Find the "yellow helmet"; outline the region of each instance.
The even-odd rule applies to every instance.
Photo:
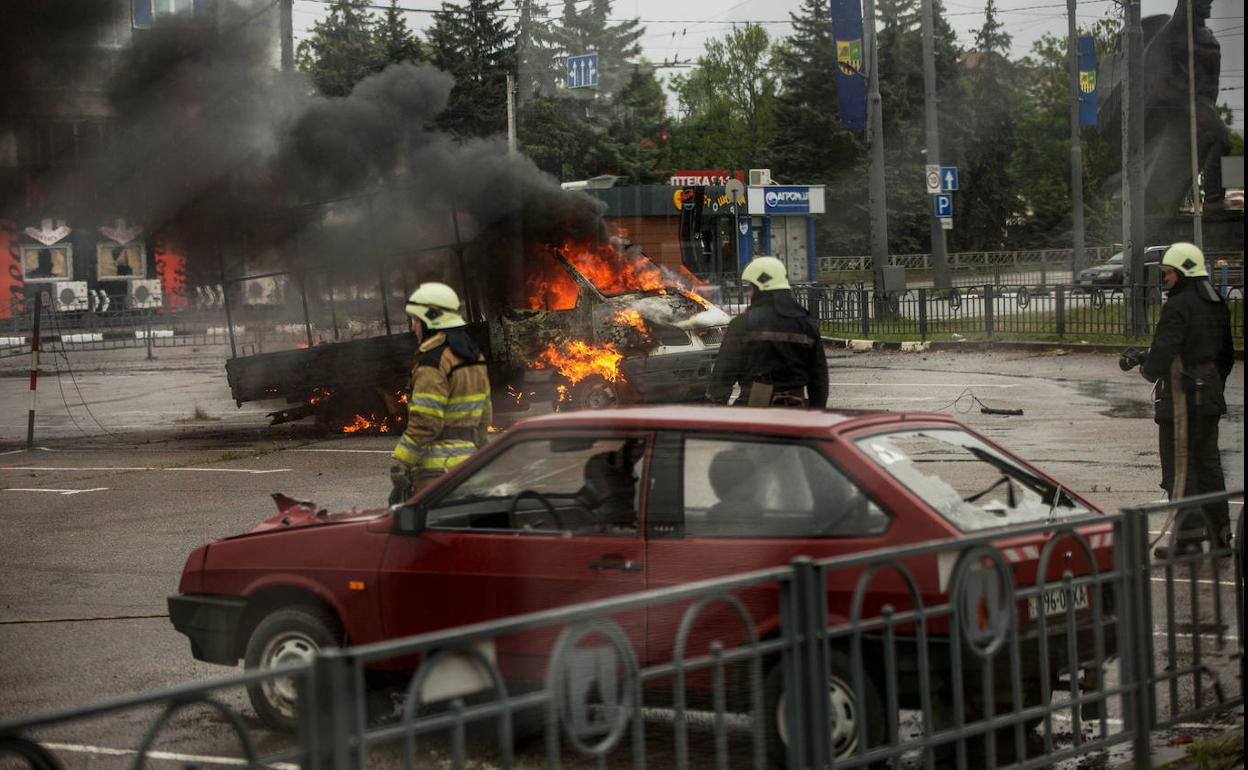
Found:
[[[1176,270],[1182,275],[1189,277],[1204,277],[1208,275],[1205,258],[1200,248],[1191,243],[1179,242],[1171,245],[1165,253],[1161,261],[1161,265]]]
[[[434,282],[423,283],[409,296],[405,309],[406,314],[421,320],[429,329],[438,330],[462,327],[467,324],[459,313],[460,301],[455,291],[446,284]]]
[[[753,259],[742,271],[742,280],[751,283],[762,292],[791,288],[787,277],[787,271],[783,263],[775,257],[765,256]]]

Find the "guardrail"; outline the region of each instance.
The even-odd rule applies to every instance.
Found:
[[[322,651],[310,662],[0,724],[0,754],[14,754],[35,770],[58,770],[57,730],[83,730],[79,723],[153,709],[156,715],[128,750],[109,748],[143,767],[175,714],[197,707],[211,709],[240,742],[242,763],[253,768],[298,765],[309,770],[355,770],[378,763],[406,768],[586,764],[602,767],[864,768],[901,760],[911,767],[1040,768],[1121,747],[1132,750],[1137,768],[1150,769],[1152,732],[1203,716],[1242,708],[1243,638],[1242,516],[1234,550],[1225,544],[1155,559],[1150,542],[1150,521],[1177,509],[1176,531],[1201,525],[1206,507],[1244,498],[1239,491],[1155,505],[817,561],[799,558],[787,566],[639,593],[361,647]],[[255,727],[223,694],[251,686],[293,687],[300,693],[296,735],[285,742]],[[402,698],[369,713],[371,674],[381,665],[400,665]],[[499,652],[520,637],[526,657],[505,663]],[[1036,580],[1014,574],[1020,558],[1036,565]],[[1000,541],[1043,536],[1043,544],[1012,548]],[[918,588],[936,573],[942,573],[939,594]],[[1112,564],[1098,566],[1093,552],[1112,547]],[[1074,557],[1091,566],[1074,575],[1067,566]],[[1236,608],[1237,635],[1228,634],[1230,605]],[[521,741],[530,727],[541,741]],[[778,617],[774,629],[759,621]]]
[[[1073,249],[1031,249],[1007,251],[954,252],[947,255],[950,272],[969,271],[1009,273],[1037,269],[1041,264],[1056,270],[1071,270]],[[833,256],[816,257],[817,270],[821,273],[872,271],[874,259],[869,255]],[[889,255],[889,264],[911,271],[928,271],[933,270],[929,253]],[[1122,248],[1105,246],[1085,248],[1085,267],[1105,262]],[[1235,262],[1242,266],[1244,252],[1231,250],[1211,250],[1205,253],[1210,263],[1221,259]]]

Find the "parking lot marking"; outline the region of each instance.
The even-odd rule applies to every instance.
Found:
[[[148,467],[54,467],[32,466],[0,466],[0,470],[15,471],[37,471],[44,472],[67,471],[145,471],[156,470],[156,468]]]
[[[106,491],[110,488],[102,487],[97,488],[83,489],[60,489],[38,488],[8,488],[1,490],[7,492],[17,492],[54,493],[64,495],[72,495],[91,492]]]
[[[223,468],[164,468],[165,471],[204,472],[239,473],[243,473],[259,475],[284,472],[288,472],[292,469],[287,468],[269,469],[245,469]]]
[[[378,454],[392,454],[392,450],[349,449],[335,449],[331,448],[317,449],[318,448],[306,449],[301,448],[297,449],[284,450],[291,452],[316,453],[355,453]]]
[[[186,754],[163,751],[149,751],[146,755],[147,759],[163,760],[188,763],[197,763],[230,766],[248,766],[247,760],[240,758]],[[95,754],[103,756],[132,756],[138,752],[131,749],[120,749],[87,745],[56,743],[43,743],[44,747],[51,750],[78,753]],[[276,762],[263,765],[278,770],[298,770],[298,764]]]
[[[208,468],[186,467],[60,467],[35,466],[0,466],[0,470],[9,471],[66,472],[101,471],[144,471],[199,472],[244,473],[258,475],[283,472],[290,472],[290,468],[266,469]]]
[[[993,384],[987,384],[981,383],[968,386],[964,383],[914,383],[882,382],[861,382],[833,381],[838,385],[846,385],[867,387],[886,386],[927,388],[931,387],[972,388],[987,388],[1006,389],[1018,387],[1019,383]]]

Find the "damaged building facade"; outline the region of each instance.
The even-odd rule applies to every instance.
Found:
[[[7,75],[0,93],[0,260],[0,317],[20,313],[36,291],[45,291],[56,311],[85,311],[104,307],[145,309],[188,305],[186,263],[175,226],[146,220],[126,201],[160,194],[159,189],[145,190],[147,176],[111,177],[105,170],[144,149],[135,143],[142,140],[117,119],[117,79],[137,38],[162,25],[177,25],[182,19],[209,16],[213,10],[206,0],[102,0],[86,4],[38,0],[14,0],[0,6],[0,69]],[[109,180],[125,181],[126,191],[118,191]]]

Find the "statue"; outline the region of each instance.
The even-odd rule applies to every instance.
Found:
[[[1188,0],[1178,0],[1174,15],[1143,18],[1143,78],[1145,141],[1143,151],[1144,198],[1146,214],[1151,218],[1166,218],[1174,216],[1191,190],[1187,20]],[[1210,15],[1212,0],[1192,0],[1197,138],[1197,166],[1202,172],[1205,207],[1218,209],[1224,205],[1220,159],[1229,149],[1229,129],[1217,111],[1221,56],[1219,42],[1205,24]],[[1121,79],[1125,71],[1125,61],[1120,53],[1107,57],[1098,78],[1104,88],[1098,114],[1099,129],[1121,147]],[[1120,174],[1108,182],[1121,185]]]

